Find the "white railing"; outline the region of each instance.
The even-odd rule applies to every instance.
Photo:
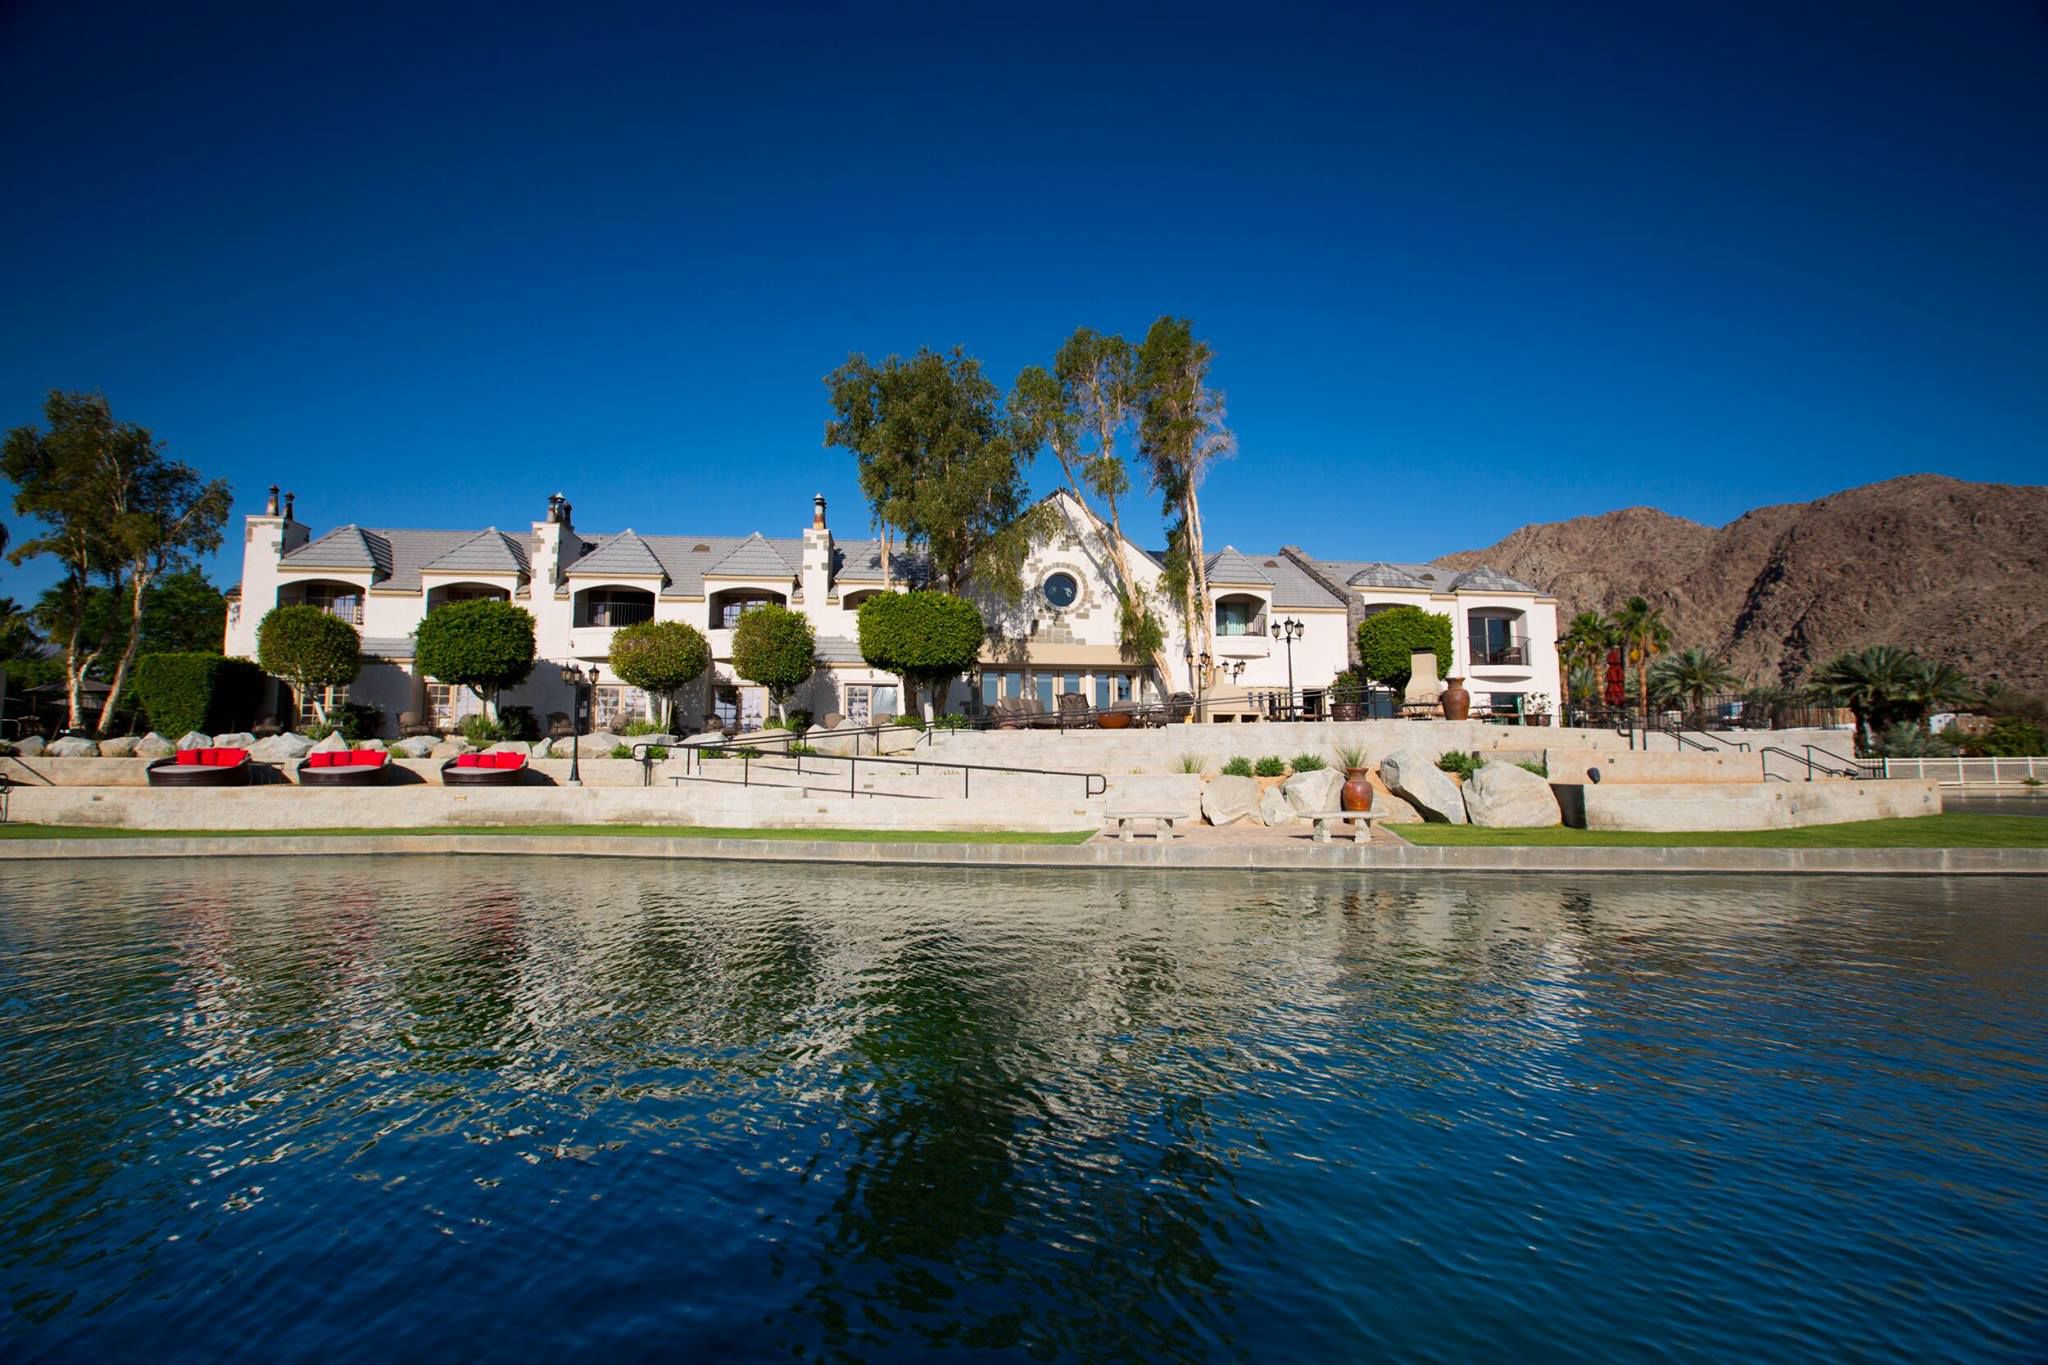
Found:
[[[1956,757],[1952,758],[1889,758],[1882,760],[1885,778],[1909,778],[1932,779],[1947,785],[2022,785],[2030,779],[2048,782],[2048,757],[1975,758]]]

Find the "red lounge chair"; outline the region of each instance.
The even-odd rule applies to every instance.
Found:
[[[146,782],[152,786],[177,787],[212,787],[245,786],[251,784],[253,769],[248,751],[234,748],[196,748],[179,752],[175,757],[156,760],[146,768]]]
[[[445,762],[441,769],[443,785],[513,785],[521,782],[527,763],[527,756],[518,752],[462,754]]]
[[[299,783],[304,786],[363,786],[381,784],[390,772],[387,753],[373,750],[311,752],[298,767]]]

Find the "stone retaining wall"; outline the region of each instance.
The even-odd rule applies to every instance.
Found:
[[[1585,829],[1664,832],[1756,830],[1935,815],[1943,810],[1939,784],[1930,780],[1864,781],[1841,779],[1808,783],[1646,783],[1618,785],[1552,782],[1566,825]]]

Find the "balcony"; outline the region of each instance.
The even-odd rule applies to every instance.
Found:
[[[1468,638],[1468,662],[1471,667],[1527,667],[1530,661],[1529,638],[1525,635],[1490,634],[1484,637]]]

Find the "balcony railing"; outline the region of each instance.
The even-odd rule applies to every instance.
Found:
[[[1468,640],[1468,661],[1475,666],[1526,666],[1530,660],[1528,636],[1496,636],[1481,638],[1475,637]]]
[[[319,600],[297,599],[284,599],[279,605],[311,606],[359,628],[363,621],[363,606],[360,599]]]

